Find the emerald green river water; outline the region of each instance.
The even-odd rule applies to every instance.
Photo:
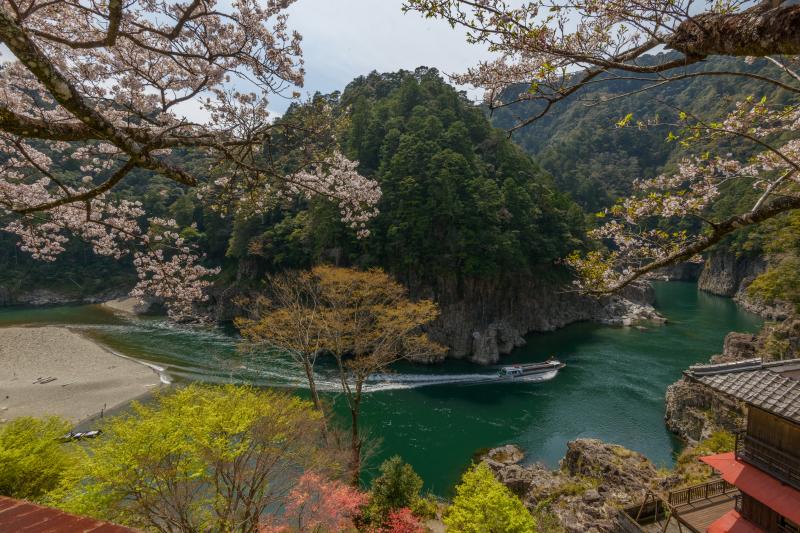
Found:
[[[528,335],[527,345],[506,356],[501,363],[542,361],[552,354],[568,365],[553,380],[542,383],[467,383],[494,370],[454,360],[434,367],[399,364],[394,374],[374,380],[364,404],[364,425],[380,445],[371,465],[392,454],[399,454],[424,477],[428,490],[447,496],[476,449],[510,443],[520,444],[526,451],[526,459],[554,466],[564,454],[567,441],[580,437],[593,437],[617,443],[645,454],[660,466],[670,466],[680,444],[663,425],[664,393],[668,385],[679,378],[683,369],[721,351],[724,337],[729,331],[756,331],[761,320],[738,309],[731,300],[698,292],[694,283],[656,283],[656,307],[668,320],[668,324],[641,329],[608,327],[587,323],[575,324],[552,333]],[[0,326],[16,324],[53,324],[74,326],[113,350],[159,365],[176,381],[200,379],[213,382],[246,381],[261,385],[299,387],[302,383],[301,371],[284,358],[237,353],[235,336],[221,329],[189,329],[171,325],[162,319],[124,317],[108,312],[98,305],[33,309],[0,309]],[[323,388],[336,389],[323,366],[320,371]]]

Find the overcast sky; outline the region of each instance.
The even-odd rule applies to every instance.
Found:
[[[340,91],[354,78],[374,70],[384,72],[415,68],[419,66],[435,67],[444,73],[458,73],[488,57],[485,50],[466,42],[463,30],[453,29],[443,20],[426,19],[416,12],[404,14],[401,9],[402,0],[298,0],[290,9],[290,26],[302,33],[306,75],[304,93]],[[282,111],[288,103],[274,101],[274,111]]]

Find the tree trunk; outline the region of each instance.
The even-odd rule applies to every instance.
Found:
[[[317,390],[315,381],[313,373],[313,369],[310,363],[304,357],[303,364],[312,398],[312,402],[317,409],[324,414],[323,407]]]
[[[360,410],[360,393],[358,397],[354,399],[351,409],[351,485],[356,488],[360,486],[361,453],[362,445],[359,426]]]
[[[328,440],[328,435],[327,416],[319,396],[313,372],[313,368],[307,359],[303,359],[303,363],[304,369],[306,374],[313,405],[318,409],[322,416],[322,424],[323,436],[327,443]]]
[[[739,56],[794,55],[800,54],[800,5],[791,5],[774,7],[772,2],[766,1],[741,12],[732,14],[704,13],[683,21],[672,35],[668,36],[665,43],[667,47],[681,52],[690,57],[699,58],[716,55]]]

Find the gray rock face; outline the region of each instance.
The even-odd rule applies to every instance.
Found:
[[[704,267],[704,263],[685,262],[665,267],[657,271],[655,277],[667,281],[697,281]]]
[[[489,324],[485,330],[481,331],[474,331],[472,334],[473,340],[471,354],[472,361],[484,364],[490,364],[498,361],[501,354],[509,353],[516,347],[523,346],[525,341],[518,331],[505,322]]]
[[[668,387],[665,396],[665,422],[668,429],[690,443],[694,443],[709,437],[715,431],[721,429],[732,431],[741,427],[745,414],[743,407],[735,402],[698,383],[683,377]],[[757,357],[759,348],[758,336],[745,333],[731,332],[725,337],[723,353],[711,357],[710,363],[732,362]]]
[[[729,431],[734,431],[743,426],[745,418],[744,407],[702,385],[683,377],[668,387],[665,399],[665,423],[668,428],[690,444],[695,443],[709,437],[713,432],[722,429]]]
[[[715,364],[720,363],[731,362],[754,358],[758,356],[758,340],[757,336],[749,333],[730,332],[725,336],[723,347],[723,354],[712,356],[710,362]]]
[[[787,302],[782,302],[766,303],[750,296],[744,287],[734,298],[738,305],[747,311],[773,321],[782,321],[787,319],[794,313],[794,309],[793,305]]]
[[[524,457],[524,453],[521,448],[512,444],[490,449],[486,456],[488,459],[501,464],[510,465],[519,463]]]
[[[707,259],[698,281],[698,286],[701,290],[722,296],[733,297],[742,292],[752,281],[756,277],[766,269],[766,262],[761,258],[737,257],[730,252],[720,251],[711,254]]]
[[[529,274],[508,274],[493,279],[444,277],[424,284],[413,280],[404,280],[413,298],[431,298],[439,304],[440,317],[429,326],[427,331],[432,338],[450,348],[447,357],[467,359],[480,364],[494,364],[503,355],[524,344],[523,335],[532,332],[551,331],[574,322],[590,320],[620,326],[634,325],[641,322],[662,320],[651,305],[654,299],[652,288],[646,283],[626,288],[621,295],[598,300],[577,293],[570,285],[570,278],[565,271],[554,266],[546,271]],[[237,299],[251,295],[246,288],[254,275],[259,275],[256,265],[247,263],[241,266],[237,277],[242,283],[238,285],[214,288],[210,293],[210,314],[220,321],[230,320],[246,311],[237,306]]]
[[[568,443],[566,454],[559,470],[552,471],[540,464],[527,466],[495,460],[497,456],[506,457],[508,453],[504,447],[490,451],[484,460],[493,472],[496,478],[518,495],[529,509],[541,512],[542,508],[557,521],[559,529],[572,533],[596,532],[601,533],[617,531],[617,515],[619,507],[630,505],[641,500],[647,490],[660,486],[664,481],[654,465],[642,455],[617,445],[604,443],[594,439],[579,439]]]
[[[744,309],[770,320],[781,321],[791,316],[794,312],[793,306],[785,302],[766,303],[749,295],[747,289],[754,279],[766,270],[768,264],[763,257],[738,257],[729,252],[719,251],[710,255],[704,264],[698,280],[698,289],[722,296],[732,297]]]
[[[502,279],[488,280],[475,279],[467,280],[443,279],[438,281],[436,289],[430,292],[416,291],[417,297],[432,297],[439,303],[441,315],[430,327],[428,332],[434,339],[451,347],[447,357],[464,358],[482,364],[495,364],[502,355],[524,344],[523,335],[532,332],[551,331],[574,322],[590,320],[613,325],[634,325],[639,322],[663,320],[650,305],[653,300],[652,288],[646,284],[629,288],[622,295],[600,299],[584,296],[571,289],[566,278],[528,275],[506,275]]]

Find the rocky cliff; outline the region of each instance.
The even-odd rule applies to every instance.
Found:
[[[536,273],[524,274],[507,274],[493,279],[446,277],[425,283],[406,280],[414,298],[431,298],[438,302],[441,310],[440,318],[430,326],[429,333],[435,339],[450,347],[449,357],[467,359],[480,364],[495,364],[502,355],[525,343],[523,336],[531,332],[551,331],[577,321],[594,321],[610,325],[629,326],[648,321],[659,322],[663,320],[652,307],[653,295],[651,286],[645,283],[630,287],[623,294],[597,299],[578,294],[570,285],[570,278],[565,271],[552,267]],[[234,282],[217,285],[211,292],[207,310],[217,321],[224,322],[246,313],[237,304],[238,298],[253,295],[265,273],[256,261],[240,261]],[[114,288],[98,294],[84,294],[78,291],[0,286],[0,305],[42,305],[101,302],[126,296],[126,288]]]
[[[655,276],[658,279],[662,279],[666,281],[697,281],[704,269],[705,263],[691,262],[686,262],[668,266],[658,270]]]
[[[128,290],[121,288],[113,288],[97,293],[88,294],[78,289],[73,290],[30,287],[14,287],[0,284],[0,307],[17,305],[24,306],[35,306],[58,305],[78,303],[98,303],[128,295]]]
[[[749,295],[747,289],[754,279],[766,270],[767,264],[763,257],[738,256],[728,251],[720,250],[710,254],[699,272],[697,280],[699,289],[710,293],[733,298],[743,309],[768,319],[782,321],[793,313],[793,309],[790,304],[783,302],[767,304]],[[678,274],[692,271],[678,268],[675,272]]]
[[[440,305],[440,317],[427,329],[432,338],[450,347],[448,357],[465,359],[481,364],[494,364],[504,354],[525,343],[523,336],[528,333],[550,331],[578,321],[593,321],[613,325],[628,326],[647,321],[664,321],[651,305],[653,298],[652,289],[648,283],[629,288],[621,295],[597,299],[582,295],[571,288],[567,274],[554,268],[535,274],[509,274],[491,279],[446,277],[424,283],[405,279],[413,298],[431,298]],[[229,320],[243,311],[236,306],[237,298],[248,293],[249,271],[239,275],[238,284],[217,288],[212,294],[211,302],[214,315],[219,320]]]
[[[576,293],[563,278],[529,275],[510,275],[496,280],[439,280],[431,296],[440,304],[441,316],[430,328],[431,336],[451,347],[449,357],[466,358],[477,363],[488,364],[497,362],[499,357],[524,343],[523,335],[532,332],[550,331],[574,322],[590,320],[615,325],[632,325],[638,321],[661,320],[650,304],[653,298],[649,285],[641,285],[621,295],[598,300]]]
[[[720,250],[711,253],[706,259],[698,280],[698,289],[722,296],[731,297],[744,297],[744,291],[754,278],[766,270],[766,261],[760,257],[738,256],[726,250]]]
[[[520,464],[524,456],[521,450],[514,446],[505,446],[491,450],[484,459],[497,478],[519,496],[537,518],[543,531],[578,533],[592,532],[596,533],[618,531],[617,520],[619,508],[639,503],[648,491],[663,487],[667,480],[647,458],[640,454],[618,445],[605,443],[594,439],[579,439],[568,443],[567,450],[558,470],[550,470],[540,464],[525,466]]]

